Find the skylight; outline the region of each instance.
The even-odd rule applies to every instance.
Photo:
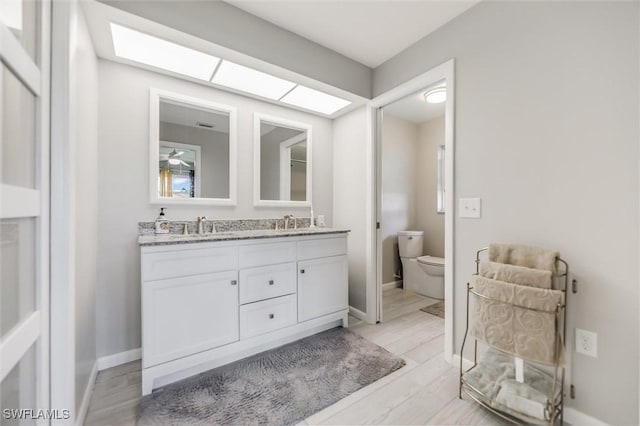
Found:
[[[119,57],[184,75],[199,79],[208,81],[220,60],[219,58],[140,32],[110,22],[115,55]]]
[[[212,80],[213,83],[274,100],[278,100],[293,88],[296,84],[292,82],[237,64],[224,60],[216,72]]]
[[[281,102],[329,115],[330,115],[352,103],[350,101],[322,92],[303,86],[298,86],[281,99]]]
[[[115,56],[135,62],[201,80],[280,103],[283,103],[326,115],[330,115],[352,103],[352,102],[284,79],[195,50],[145,33],[110,22],[110,26]]]

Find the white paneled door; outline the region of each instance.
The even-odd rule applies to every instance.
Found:
[[[51,413],[44,412],[49,406],[49,344],[48,340],[49,308],[49,115],[50,3],[45,0],[0,0],[0,259],[0,424],[48,424]]]

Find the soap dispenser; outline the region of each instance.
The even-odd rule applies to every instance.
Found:
[[[169,221],[165,218],[165,214],[164,212],[165,208],[161,208],[160,213],[158,217],[155,222],[155,233],[158,234],[169,234]]]

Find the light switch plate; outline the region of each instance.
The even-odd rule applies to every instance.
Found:
[[[481,198],[460,198],[459,203],[459,217],[464,218],[481,218]]]

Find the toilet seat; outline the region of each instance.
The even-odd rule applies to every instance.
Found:
[[[441,257],[437,257],[426,255],[427,256],[422,256],[417,258],[418,262],[426,265],[437,266],[444,266],[445,264],[445,259]]]

